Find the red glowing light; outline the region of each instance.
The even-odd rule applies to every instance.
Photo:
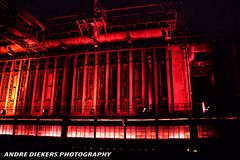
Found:
[[[218,136],[218,131],[216,127],[207,125],[208,126],[205,126],[201,125],[197,126],[198,134],[198,138],[217,138]]]
[[[128,126],[126,129],[126,138],[129,139],[156,139],[156,128],[152,126],[146,126],[140,127],[132,126]]]
[[[67,138],[68,137],[72,137],[87,138],[94,138],[94,126],[68,126]]]
[[[51,126],[43,125],[39,125],[38,128],[37,136],[42,136],[57,137],[61,137],[61,128],[63,127],[59,126]]]
[[[1,125],[0,126],[0,135],[13,135],[13,125],[3,124]]]
[[[158,138],[161,139],[189,139],[190,137],[190,133],[189,126],[159,126],[158,129]]]
[[[15,135],[25,135],[32,136],[36,136],[36,125],[16,125],[15,130]]]

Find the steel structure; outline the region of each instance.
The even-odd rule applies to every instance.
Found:
[[[60,137],[67,141],[72,138],[101,139],[114,139],[126,142],[132,139],[154,141],[157,147],[159,141],[166,140],[182,140],[194,148],[197,140],[221,138],[225,134],[217,123],[228,124],[233,121],[238,123],[239,115],[215,115],[209,111],[213,104],[211,96],[215,94],[213,89],[216,85],[217,74],[214,62],[214,57],[218,51],[214,45],[211,37],[188,36],[180,34],[179,13],[176,3],[169,2],[149,5],[109,9],[97,8],[94,1],[93,13],[77,13],[73,15],[50,18],[43,23],[23,9],[13,7],[4,1],[0,0],[1,19],[0,24],[0,107],[1,114],[0,119],[0,135],[46,137]]]

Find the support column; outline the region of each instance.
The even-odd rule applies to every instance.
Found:
[[[158,78],[157,65],[158,67],[157,63],[156,48],[153,50],[153,66],[154,64],[153,68],[154,66],[153,70],[154,74],[153,72],[154,78],[154,96],[155,110],[157,114],[158,112],[159,107],[158,104],[158,96],[159,98],[158,93],[158,88],[159,90],[158,86],[159,88],[158,82]]]
[[[36,67],[34,80],[33,93],[31,107],[32,108],[31,111],[31,115],[34,115],[35,110],[34,105],[35,97],[36,93],[37,81],[38,77],[39,65],[39,59],[36,64]]]
[[[149,61],[149,59],[147,59],[147,64],[146,68],[147,66],[147,72],[146,70],[147,74],[146,78],[147,80],[147,85],[146,83],[147,88],[146,90],[148,94],[147,93],[147,98],[145,99],[149,102],[148,103],[149,110],[152,110],[153,104],[154,103],[153,100],[153,85],[152,87],[153,83],[152,85],[153,81],[153,66],[152,57]]]
[[[93,106],[94,114],[96,114],[96,106],[97,92],[97,83],[98,77],[97,79],[98,71],[98,54],[95,54],[95,60],[94,75],[94,88],[93,97],[94,95],[93,100]]]
[[[61,101],[61,108],[60,113],[66,113],[65,102],[64,103],[65,99],[64,97],[65,95],[65,91],[66,81],[66,77],[67,63],[67,57],[64,57],[64,61],[63,74],[62,86]]]
[[[133,60],[132,62],[133,56],[133,52],[131,49],[129,52],[129,114],[132,115],[136,112],[133,110]]]
[[[22,61],[24,60],[20,61],[20,64],[19,65],[17,78],[16,87],[15,94],[13,95],[15,95],[14,99],[13,108],[14,109],[13,114],[16,114],[16,105],[18,94],[19,83],[20,79],[22,66]]]
[[[71,114],[77,114],[74,112],[75,104],[76,104],[75,95],[76,91],[75,93],[76,89],[76,79],[77,65],[78,56],[74,56],[74,62],[73,75],[72,84],[72,88],[71,103]]]
[[[142,86],[142,104],[144,108],[145,106],[145,61],[144,63],[145,60],[144,55],[144,51],[141,51],[141,70],[142,76],[141,74]]]
[[[106,67],[105,82],[105,115],[108,111],[109,101],[109,52],[107,52],[106,55]]]
[[[198,141],[198,133],[197,124],[197,120],[195,119],[190,119],[189,122],[190,136],[190,143],[191,147],[194,147],[195,148]]]
[[[49,114],[52,115],[53,113],[54,98],[55,86],[56,80],[57,66],[57,58],[55,58],[54,61],[54,67],[53,74],[52,85],[51,96],[50,105],[50,109]]]
[[[166,49],[166,66],[167,78],[168,94],[168,110],[170,114],[173,110],[173,89],[172,85],[173,87],[172,71],[172,61],[171,50],[168,46]]]
[[[187,75],[185,75],[187,79],[186,86],[187,86],[186,89],[186,94],[188,98],[188,100],[186,100],[190,103],[187,104],[188,109],[187,107],[187,110],[192,110],[192,96],[191,92],[192,94],[191,85],[191,75],[190,77],[191,73],[189,72],[191,72],[189,60],[189,51],[188,46],[186,46],[183,48],[183,52],[185,61],[186,72],[184,73]]]
[[[190,103],[190,91],[189,76],[187,73],[187,69],[188,65],[186,61],[186,56],[181,45],[171,45],[173,46],[169,47],[169,51],[172,53],[168,53],[168,59],[167,63],[169,63],[167,66],[169,67],[168,71],[169,73],[168,81],[170,81],[170,85],[171,85],[168,95],[172,94],[171,95],[171,99],[168,101],[172,102],[172,106],[170,110],[179,112],[180,111],[190,111],[190,108],[186,107],[188,106],[186,105]]]
[[[117,114],[121,113],[120,112],[121,102],[121,59],[120,61],[121,57],[120,52],[118,52],[117,59]]]
[[[15,62],[12,62],[10,70],[10,73],[9,78],[7,91],[5,105],[4,109],[7,111],[8,107],[9,91],[10,93],[9,89],[10,90],[12,76],[13,70],[13,63]]]
[[[3,82],[5,75],[5,70],[8,63],[9,62],[5,62],[4,65],[2,75],[0,82],[0,94],[4,94],[1,92],[1,88],[5,86],[3,86]],[[4,88],[3,91],[4,93]]]
[[[26,98],[27,88],[29,76],[30,68],[30,64],[31,60],[29,58],[28,63],[26,74],[26,79],[24,85],[23,101],[22,105],[24,109],[26,107],[25,104]],[[22,110],[25,111],[25,110],[26,109]]]
[[[44,68],[44,72],[43,85],[42,90],[41,101],[41,105],[40,103],[41,108],[40,111],[41,111],[47,107],[49,106],[44,106],[45,91],[46,82],[48,69],[48,65],[49,59],[46,59],[45,65]]]
[[[85,54],[84,65],[83,81],[83,92],[82,97],[83,95],[82,100],[82,115],[86,114],[85,113],[86,99],[86,92],[87,78],[87,69],[88,65],[87,67],[88,59],[88,54]]]

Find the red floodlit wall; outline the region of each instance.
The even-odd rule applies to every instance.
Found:
[[[190,139],[190,131],[189,126],[159,126],[158,129],[158,138],[161,139]]]
[[[57,126],[43,125],[39,125],[38,127],[37,136],[42,136],[57,137],[61,137],[61,128],[62,128],[61,126]]]
[[[48,58],[30,59],[0,62],[0,110],[6,110],[6,115],[10,116],[15,115],[40,116],[44,114],[51,115],[82,115],[86,116],[93,115],[97,116],[102,115],[108,116],[119,115],[123,116],[128,115],[135,116],[143,113],[143,109],[147,107],[147,111],[154,112],[158,114],[169,111],[171,113],[177,111],[191,111],[191,95],[189,75],[189,70],[187,54],[181,46],[175,45],[167,48],[157,48],[137,49],[114,52],[83,54]]]
[[[129,139],[156,139],[156,127],[152,126],[127,126],[126,131],[126,138]]]
[[[16,125],[15,128],[15,135],[23,135],[32,136],[36,136],[36,125]]]
[[[213,49],[211,45],[204,43],[200,43],[196,44],[197,43],[193,44],[190,46],[189,45],[190,49],[190,52],[194,53],[203,52],[212,52]]]
[[[0,127],[0,135],[13,135],[13,127],[14,125],[5,124],[1,124]]]
[[[94,126],[68,126],[67,138],[68,137],[84,138],[94,138]]]
[[[124,127],[122,126],[97,126],[96,129],[96,138],[106,138],[123,139],[124,137]]]
[[[96,132],[93,126],[67,126],[67,137],[72,138],[90,138],[113,139],[124,139],[125,135],[127,139],[157,139],[161,140],[168,139],[190,139],[190,126],[186,125],[178,125],[180,126],[174,125],[176,126],[126,126],[126,136],[124,130],[124,126],[96,126]],[[42,125],[36,126],[38,125],[16,125],[15,127],[11,124],[0,124],[0,135],[7,135],[28,136],[37,136],[58,137],[62,137],[62,126]],[[219,131],[217,126],[204,125],[198,125],[197,127],[198,139],[207,138],[219,138]]]
[[[167,59],[167,72],[168,78],[167,76],[168,86],[168,92],[169,110],[170,112],[177,111],[182,111],[191,110],[191,95],[190,76],[190,72],[188,60],[187,53],[183,47],[179,45],[174,45],[169,47],[168,46]]]
[[[218,136],[218,128],[216,126],[204,125],[199,125],[197,126],[198,134],[198,138],[217,138]]]

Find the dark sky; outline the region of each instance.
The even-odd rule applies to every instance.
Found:
[[[185,17],[186,23],[191,33],[196,34],[200,33],[203,34],[229,33],[231,34],[235,32],[236,21],[239,27],[240,25],[240,3],[236,0],[181,0],[183,3],[183,9]],[[49,17],[67,15],[71,14],[75,12],[83,12],[91,10],[91,0],[15,0],[19,2],[19,4],[34,15],[43,19]],[[147,4],[158,3],[163,0],[99,0],[99,3],[104,9],[115,8],[130,6]]]

